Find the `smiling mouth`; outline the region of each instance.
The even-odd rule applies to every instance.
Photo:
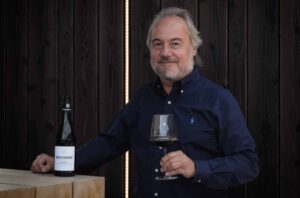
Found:
[[[159,61],[160,64],[164,64],[173,63],[177,63],[174,61]]]

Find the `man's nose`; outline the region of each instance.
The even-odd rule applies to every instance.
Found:
[[[164,45],[161,50],[160,55],[161,53],[161,56],[167,57],[171,54],[171,50],[169,46],[168,45]]]

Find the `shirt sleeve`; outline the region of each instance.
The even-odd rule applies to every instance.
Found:
[[[124,108],[106,129],[96,137],[85,144],[76,150],[75,163],[75,169],[77,173],[88,173],[92,171],[96,168],[104,163],[109,161],[123,154],[130,148],[129,139],[129,126],[135,118],[135,109],[133,104],[130,103],[124,107]]]
[[[206,160],[200,160],[194,159],[196,167],[196,174],[193,179],[196,182],[202,183],[210,188],[219,189],[227,189],[228,187],[247,183],[255,178],[258,174],[259,170],[258,161],[258,157],[255,150],[255,143],[248,130],[242,113],[237,102],[229,92],[218,99],[213,108],[214,113],[218,119],[217,135],[221,155],[218,157]]]

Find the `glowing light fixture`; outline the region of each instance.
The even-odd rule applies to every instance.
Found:
[[[129,101],[129,0],[125,0],[125,103],[127,104]],[[129,152],[126,152],[125,157],[125,198],[129,198]]]

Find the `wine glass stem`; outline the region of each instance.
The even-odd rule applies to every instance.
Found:
[[[164,155],[165,156],[167,152],[167,148],[165,147],[163,147]]]

